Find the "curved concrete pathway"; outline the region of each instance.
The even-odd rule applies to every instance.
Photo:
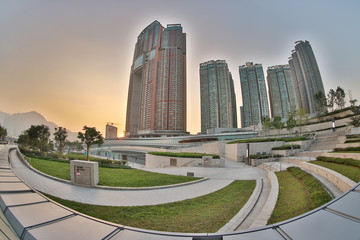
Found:
[[[197,183],[172,188],[145,190],[111,190],[95,188],[90,188],[78,186],[54,180],[36,173],[23,164],[17,155],[15,151],[11,151],[10,154],[12,169],[26,184],[42,192],[64,199],[90,204],[108,206],[129,206],[152,205],[174,202],[194,198],[214,192],[226,186],[236,179],[255,179],[266,176],[262,170],[250,167],[246,167],[239,163],[227,163],[233,166],[222,169],[216,168],[196,168],[192,169],[186,168],[177,168],[159,169],[156,171],[171,174],[185,175],[187,171],[193,170],[196,176],[201,177],[214,176],[208,180]],[[235,168],[233,164],[239,164]]]

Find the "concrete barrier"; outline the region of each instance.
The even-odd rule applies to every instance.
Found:
[[[198,158],[193,158],[173,157],[163,156],[148,154],[146,154],[145,167],[146,168],[155,168],[176,167],[222,167],[220,168],[225,167],[225,160],[223,159],[212,159],[204,158],[206,159]]]
[[[225,147],[225,158],[238,162],[239,161],[244,161],[244,157],[248,156],[247,155],[247,145],[249,144],[250,151],[250,155],[261,154],[265,153],[269,154],[272,149],[272,148],[277,147],[283,146],[285,142],[283,141],[277,141],[273,142],[269,142],[249,143],[241,143],[227,144]]]
[[[265,164],[264,164],[259,167],[263,169],[268,173],[267,176],[271,185],[271,189],[267,200],[265,205],[259,214],[257,218],[249,228],[250,229],[266,226],[268,221],[271,217],[272,213],[275,208],[279,193],[279,185],[278,180],[276,176],[273,171],[270,171],[267,169]]]

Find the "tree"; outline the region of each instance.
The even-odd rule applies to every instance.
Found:
[[[18,140],[19,144],[23,144],[35,150],[39,150],[42,152],[46,152],[52,149],[52,144],[50,141],[50,134],[49,127],[44,125],[31,125],[30,129],[25,130],[23,134],[20,135]]]
[[[288,118],[288,119],[286,123],[286,127],[288,131],[289,130],[291,133],[292,131],[292,130],[296,125],[296,118],[295,120],[294,115],[291,111]]]
[[[275,116],[272,125],[273,123],[274,128],[278,130],[278,134],[280,131],[280,130],[284,128],[284,123],[282,122],[282,118],[279,116]]]
[[[270,118],[268,117],[264,117],[262,123],[263,121],[263,123],[265,130],[265,134],[266,136],[266,132],[267,134],[269,130],[272,126],[272,123]]]
[[[299,108],[296,114],[297,114],[298,121],[297,125],[299,126],[300,132],[301,134],[302,132],[302,125],[308,121],[303,121],[306,120],[308,117],[308,115],[306,114],[304,109],[303,108]]]
[[[3,127],[0,125],[0,140],[3,140],[4,142],[6,135],[7,137],[7,129]]]
[[[332,89],[330,89],[329,93],[327,95],[327,108],[328,106],[331,110],[332,113],[334,111],[334,107],[335,95],[336,95],[334,90]]]
[[[83,129],[85,132],[84,133],[80,132],[78,132],[78,137],[81,141],[81,142],[86,144],[87,150],[87,161],[89,161],[88,157],[89,155],[89,150],[91,145],[96,144],[100,145],[105,142],[100,132],[95,129],[97,128],[93,127],[87,127],[86,124],[83,128]]]
[[[317,112],[319,113],[324,111],[324,107],[328,105],[327,104],[326,98],[323,92],[322,91],[318,91],[314,96],[315,104],[316,102],[316,107],[315,107]]]
[[[65,147],[65,143],[67,136],[67,132],[66,128],[58,127],[60,128],[55,128],[54,138],[58,146],[58,149],[60,153],[60,156],[62,156],[64,145]]]
[[[68,141],[66,141],[65,145],[69,147],[71,151],[72,150],[76,150],[79,151],[83,149],[81,142],[77,141],[72,142]]]
[[[24,146],[28,147],[30,146],[30,142],[29,137],[26,132],[23,132],[23,133],[19,135],[17,142],[20,145],[24,147],[26,147]]]
[[[348,90],[349,94],[349,101],[351,110],[355,110],[354,109],[356,110],[356,104],[358,101],[357,99],[353,99],[352,96],[352,94],[350,90]]]
[[[335,98],[334,100],[336,105],[341,109],[345,106],[346,101],[345,100],[345,93],[343,89],[339,86],[338,86],[335,92]]]
[[[358,100],[352,98],[351,93],[349,94],[350,98],[350,104],[351,104],[350,108],[354,114],[351,118],[350,116],[351,122],[351,124],[355,127],[360,127],[360,106],[357,106],[356,104]]]

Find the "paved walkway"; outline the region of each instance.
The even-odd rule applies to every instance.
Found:
[[[210,177],[210,179],[202,182],[172,188],[148,190],[112,190],[93,188],[82,187],[57,181],[43,176],[36,173],[24,165],[18,157],[15,151],[11,151],[10,155],[13,169],[12,170],[27,184],[35,189],[48,194],[65,199],[89,204],[109,206],[129,206],[152,205],[174,202],[194,198],[214,192],[226,186],[236,179],[255,179],[266,176],[262,170],[255,168],[247,167],[240,163],[234,163],[227,161],[227,168],[178,168],[152,169],[152,171],[161,172],[170,174],[185,175],[189,171],[193,171],[197,177]]]

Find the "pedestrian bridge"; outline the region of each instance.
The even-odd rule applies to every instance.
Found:
[[[30,187],[12,172],[11,165],[10,151],[19,151],[11,147],[9,152],[5,147],[0,150],[0,239],[113,239],[126,239],[138,240],[142,239],[157,240],[229,240],[258,239],[276,240],[297,239],[349,239],[360,240],[360,184],[356,185],[348,192],[317,209],[292,219],[272,225],[247,231],[223,233],[208,233],[196,234],[161,232],[134,228],[103,221],[71,210],[45,197]]]

